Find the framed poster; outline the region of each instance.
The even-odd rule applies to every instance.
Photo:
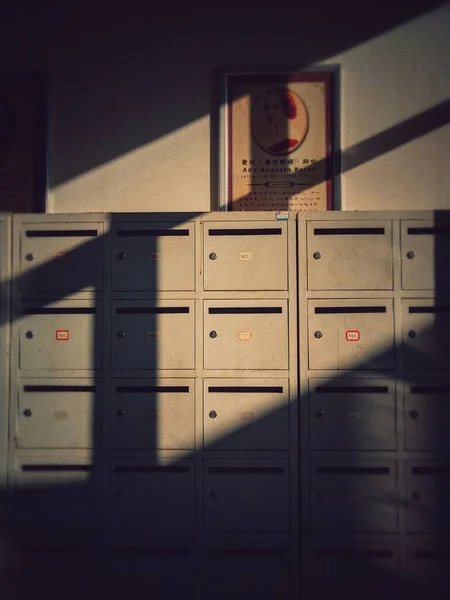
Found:
[[[11,70],[0,70],[0,212],[45,212],[47,184],[47,80],[45,73],[39,70],[17,69]]]
[[[284,72],[272,73],[226,72],[222,74],[222,93],[219,130],[219,200],[220,210],[267,210],[320,211],[333,209],[333,180],[334,176],[332,122],[332,72]]]

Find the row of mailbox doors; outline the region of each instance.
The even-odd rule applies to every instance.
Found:
[[[289,369],[289,336],[296,338],[296,332],[289,332],[288,300],[207,300],[203,301],[203,368],[208,369],[263,369],[278,370]],[[308,357],[310,369],[394,369],[396,364],[394,341],[394,300],[347,299],[343,300],[310,300],[308,307],[308,326],[309,332]],[[111,301],[110,354],[112,369],[195,369],[195,300],[138,301]],[[103,330],[101,303],[95,304],[87,300],[64,300],[45,306],[37,301],[24,302],[20,322],[19,368],[26,370],[59,369],[99,369],[102,365]],[[450,308],[428,299],[402,299],[403,364],[406,369],[448,369],[450,364],[446,358],[450,349]]]
[[[307,248],[308,289],[314,290],[393,290],[392,222],[387,220],[375,223],[366,221],[307,222]],[[288,245],[287,222],[203,223],[203,290],[288,290]],[[129,223],[113,225],[111,236],[111,289],[117,291],[195,291],[195,244],[193,223],[178,225],[167,223]],[[21,247],[19,288],[23,291],[80,291],[86,288],[103,289],[104,240],[102,223],[61,224],[25,226],[21,231]],[[450,227],[435,227],[431,221],[403,221],[401,225],[401,277],[403,289],[448,289],[448,279],[444,268],[450,255]]]
[[[333,382],[312,378],[309,382],[309,442],[311,450],[396,450],[403,445],[397,434],[395,381],[379,379],[337,380]],[[206,450],[290,450],[290,436],[289,385],[286,379],[206,379],[202,382],[203,390],[203,445]],[[112,380],[109,425],[111,450],[153,449],[195,450],[195,416],[194,379],[155,379]],[[16,442],[18,448],[102,448],[103,398],[101,380],[59,379],[28,379],[21,383],[18,400],[18,418]],[[411,451],[440,451],[450,444],[449,407],[450,382],[418,380],[404,383],[404,448]]]
[[[400,490],[397,471],[397,461],[380,459],[310,460],[310,518],[312,531],[319,532],[375,533],[391,534],[399,533],[399,504],[406,505],[406,532],[411,533],[450,533],[448,506],[450,500],[450,467],[431,460],[405,460],[405,493]],[[213,532],[289,532],[291,527],[290,512],[290,461],[282,459],[212,459],[203,461],[202,510],[203,530]],[[193,460],[183,459],[161,466],[155,460],[133,460],[112,461],[109,498],[113,539],[124,541],[144,541],[157,532],[185,532],[195,530],[196,491]],[[13,505],[26,536],[69,536],[72,541],[95,538],[99,533],[103,488],[95,465],[61,464],[50,464],[44,459],[22,462],[15,474],[17,496]]]
[[[400,548],[395,544],[370,542],[328,543],[316,544],[308,549],[307,568],[302,575],[302,583],[306,580],[313,593],[307,600],[322,600],[340,596],[356,600],[362,597],[377,600],[385,594],[410,590],[415,586],[422,591],[417,597],[430,597],[430,592],[444,592],[449,581],[447,563],[449,550],[423,541],[408,544],[404,559]],[[205,548],[200,557],[202,600],[237,598],[239,600],[277,600],[290,598],[290,582],[293,564],[292,552],[282,544],[215,545]],[[190,600],[196,597],[194,593],[196,570],[196,561],[190,544],[166,545],[161,546],[125,547],[115,549],[110,560],[111,569],[115,575],[112,580],[116,594],[111,590],[111,598],[141,598],[143,590],[152,589],[152,595],[160,600],[168,600],[180,596]],[[67,553],[64,547],[50,548],[38,545],[32,553],[26,553],[25,572],[33,583],[33,590],[39,589],[40,580],[48,580],[45,589],[47,599],[52,589],[73,581],[77,593],[69,599],[98,597],[108,589],[98,572],[91,567],[96,564],[96,556],[92,548],[86,547]],[[79,572],[85,575],[79,585]],[[96,594],[89,595],[94,587]],[[408,598],[417,596],[408,593]],[[49,568],[49,554],[52,562]]]

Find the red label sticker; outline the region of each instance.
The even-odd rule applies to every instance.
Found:
[[[243,331],[238,331],[238,337],[239,341],[250,341],[252,338],[252,331],[246,330],[241,330]]]
[[[60,252],[56,252],[55,258],[59,260],[64,259],[67,257],[67,252],[66,252],[58,251]]]
[[[56,330],[56,332],[55,337],[57,341],[68,341],[69,339],[69,330]]]
[[[357,330],[348,330],[350,331],[346,331],[346,340],[349,341],[353,342],[360,341],[360,332]]]

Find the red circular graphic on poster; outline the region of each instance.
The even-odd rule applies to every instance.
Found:
[[[251,130],[253,138],[259,147],[266,152],[273,155],[288,155],[299,147],[305,138],[308,130],[308,113],[305,103],[299,96],[286,86],[269,88],[256,100],[252,108],[251,121]]]

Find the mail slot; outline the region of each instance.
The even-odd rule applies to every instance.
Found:
[[[310,551],[310,559],[308,563],[308,579],[311,589],[319,599],[338,597],[344,597],[356,600],[362,597],[378,600],[385,594],[389,595],[396,590],[401,591],[400,555],[399,548],[393,544],[363,541],[358,542],[353,540],[328,541],[315,538],[313,547]]]
[[[172,463],[163,463],[153,460],[134,459],[113,462],[111,476],[111,509],[113,536],[116,543],[149,541],[156,532],[177,532],[181,533],[192,530],[194,518],[194,460],[177,460]]]
[[[204,302],[204,369],[268,369],[275,370],[288,368],[288,304],[286,300],[209,300]]]
[[[356,379],[332,381],[312,379],[309,383],[310,448],[314,450],[396,450],[395,404],[395,382],[391,380],[369,379]]]
[[[404,367],[408,369],[421,370],[448,370],[450,366],[448,359],[450,348],[450,303],[441,302],[430,299],[402,299]]]
[[[102,368],[102,321],[101,302],[95,303],[88,300],[30,301],[23,302],[19,331],[19,361],[21,370],[89,370]]]
[[[101,446],[102,393],[101,388],[101,380],[94,380],[66,378],[57,380],[53,379],[25,379],[20,382],[19,388],[17,444],[19,448],[92,448]]]
[[[407,220],[401,222],[401,254],[402,288],[406,290],[430,290],[435,289],[439,291],[449,289],[450,283],[447,272],[450,256],[450,223],[439,223],[432,220]]]
[[[278,545],[260,542],[255,544],[241,542],[233,544],[229,543],[206,548],[203,560],[205,567],[202,571],[204,586],[204,600],[227,600],[231,598],[242,600],[257,598],[263,598],[267,600],[277,600],[290,597],[291,589],[291,557],[288,549]]]
[[[412,533],[450,532],[450,518],[448,512],[448,508],[450,500],[450,465],[435,461],[419,461],[407,460],[406,465],[406,474],[407,500],[406,504],[407,532]]]
[[[194,450],[194,379],[162,379],[158,380],[142,379],[124,380],[113,380],[111,384],[111,410],[110,419],[112,448],[117,449],[179,449]]]
[[[287,531],[289,527],[289,462],[285,460],[242,459],[238,460],[217,460],[204,460],[204,528],[209,531]]]
[[[287,222],[258,221],[253,223],[245,222],[204,222],[204,290],[288,290],[287,271]]]
[[[147,370],[168,369],[193,369],[195,365],[194,350],[194,300],[189,300],[125,300],[111,302],[111,363],[113,369],[143,369]]]
[[[391,221],[357,221],[308,221],[307,226],[307,253],[308,275],[308,290],[393,290],[392,235]]]
[[[440,451],[448,449],[450,441],[450,382],[445,380],[418,380],[404,383],[404,405],[405,439],[406,450],[419,451]]]
[[[63,223],[22,224],[20,234],[20,273],[19,286],[22,291],[70,291],[101,290],[103,274],[103,224],[98,222],[82,223],[72,223]]]
[[[211,450],[289,450],[289,391],[288,380],[256,379],[205,379],[204,384],[203,420],[204,424],[204,448]]]
[[[363,370],[393,369],[395,365],[394,350],[394,334],[393,301],[384,299],[376,300],[352,299],[344,300],[312,300],[308,301],[309,333],[309,367],[313,370],[325,369],[336,370],[342,369]]]
[[[99,461],[79,458],[49,458],[29,455],[18,460],[15,474],[13,512],[19,539],[36,541],[41,540],[65,541],[74,544],[85,542],[93,543],[97,539],[102,526],[101,497],[101,475]]]
[[[153,290],[168,291],[190,291],[195,289],[195,278],[194,255],[195,246],[194,237],[194,223],[145,222],[137,223],[118,223],[113,225],[112,232],[112,289],[120,291],[149,291]]]
[[[398,528],[397,466],[395,461],[376,460],[312,460],[311,465],[311,523],[314,531],[360,533],[396,533]]]

